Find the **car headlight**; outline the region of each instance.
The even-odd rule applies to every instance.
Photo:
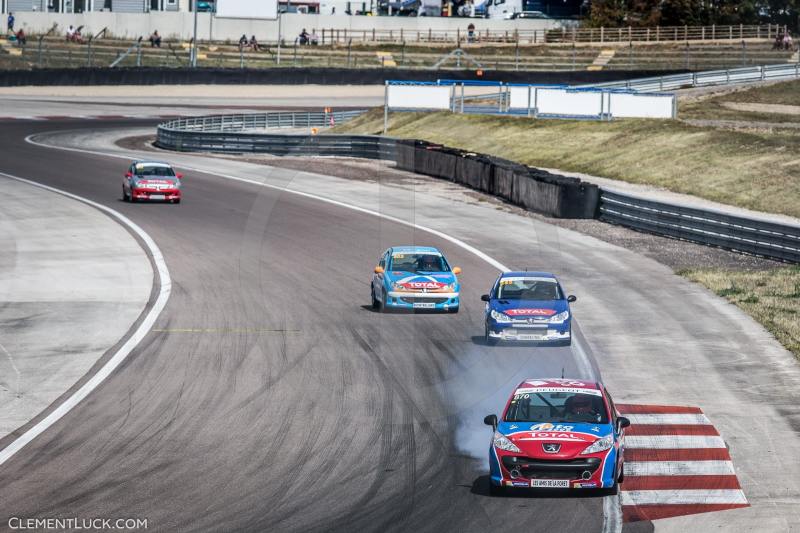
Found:
[[[401,284],[394,282],[393,281],[391,285],[393,291],[405,291],[406,289]]]
[[[600,438],[590,445],[583,451],[580,453],[583,455],[591,454],[601,452],[607,450],[613,446],[613,435],[607,435],[607,436]]]
[[[552,323],[561,323],[569,319],[569,311],[564,311],[562,312],[557,314],[550,317],[549,322]]]
[[[490,315],[496,322],[506,323],[511,322],[511,318],[506,315],[503,313],[493,310],[491,310]]]
[[[498,432],[494,432],[493,442],[494,446],[500,449],[511,452],[516,453],[520,453],[520,449],[516,445],[503,435]]]

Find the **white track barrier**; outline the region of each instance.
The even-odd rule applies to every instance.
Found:
[[[451,94],[452,90],[450,86],[414,85],[387,85],[387,103],[389,109],[420,109],[443,110],[450,109],[451,103]]]
[[[622,118],[673,118],[674,94],[637,94],[633,92],[609,92],[586,90],[574,90],[565,88],[513,86],[509,88],[509,109],[516,110],[530,109],[532,115],[595,118],[606,116]]]

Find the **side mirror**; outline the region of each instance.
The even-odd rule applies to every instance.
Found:
[[[385,273],[384,272],[384,268],[380,266],[376,266],[374,269],[374,273],[379,274]]]
[[[461,268],[456,266],[452,270],[453,274],[456,275],[460,274],[462,272]]]
[[[491,426],[495,431],[497,428],[498,420],[496,415],[494,414],[489,414],[491,415],[487,415],[484,419],[484,424]]]
[[[490,296],[487,294],[485,294],[481,296],[481,301],[488,302],[490,301]]]
[[[628,418],[619,416],[617,419],[618,431],[625,428],[629,427],[631,424],[630,420]]]
[[[129,170],[127,173],[126,171],[125,177],[127,178],[131,178],[133,175]]]
[[[574,295],[570,295],[567,297],[567,301],[570,302],[575,302],[577,299],[578,298]]]
[[[179,179],[181,179],[185,176],[182,173],[178,172],[177,171],[176,176]]]

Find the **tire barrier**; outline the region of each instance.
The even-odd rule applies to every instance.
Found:
[[[162,67],[116,68],[95,67],[91,68],[48,68],[25,70],[0,70],[0,86],[70,86],[93,85],[180,85],[203,84],[252,84],[285,85],[311,84],[326,85],[383,85],[388,80],[410,80],[434,82],[439,79],[501,81],[512,83],[543,84],[594,84],[625,80],[634,77],[644,77],[687,72],[686,70],[662,71],[627,71],[623,70],[583,71],[505,71],[485,69],[480,77],[472,70],[440,70],[381,68],[348,69],[344,68],[297,68],[291,67],[256,69],[216,68],[166,68]]]

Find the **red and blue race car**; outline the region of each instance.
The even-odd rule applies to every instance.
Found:
[[[615,490],[624,477],[624,430],[631,422],[617,413],[611,397],[601,383],[570,379],[527,379],[518,386],[509,400],[500,420],[493,414],[486,417],[483,422],[493,427],[494,432],[489,453],[491,490],[493,494],[500,494],[505,488],[514,487],[553,489],[608,489]]]

